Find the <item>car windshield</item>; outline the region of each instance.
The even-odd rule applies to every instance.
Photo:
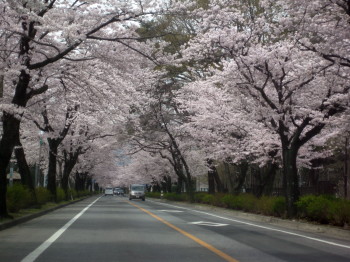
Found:
[[[142,186],[132,186],[131,190],[136,191],[144,191],[144,187]]]

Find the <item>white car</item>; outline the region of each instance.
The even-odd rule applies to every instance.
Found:
[[[113,190],[113,188],[105,188],[104,194],[105,196],[109,195],[113,196],[114,195]]]

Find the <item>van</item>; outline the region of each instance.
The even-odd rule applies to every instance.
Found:
[[[104,195],[107,196],[108,195],[113,196],[114,195],[113,190],[113,188],[107,187],[106,189],[105,187]]]
[[[141,200],[145,201],[145,193],[146,189],[145,185],[141,184],[131,184],[129,188],[129,200],[136,199],[143,199]]]

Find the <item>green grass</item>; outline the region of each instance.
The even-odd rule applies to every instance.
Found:
[[[11,221],[14,219],[17,219],[26,216],[38,213],[51,209],[67,204],[71,202],[74,202],[85,198],[85,195],[74,200],[68,201],[62,201],[59,203],[52,202],[48,202],[44,204],[37,208],[27,208],[21,209],[17,212],[9,212],[9,215],[13,217],[13,219],[9,218],[5,218],[7,219],[0,218],[0,224],[3,223]]]

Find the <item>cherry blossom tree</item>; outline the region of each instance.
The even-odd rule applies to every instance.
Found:
[[[301,148],[321,132],[323,128],[346,110],[348,106],[348,90],[347,77],[339,77],[350,75],[346,67],[323,58],[313,51],[299,48],[297,30],[285,33],[279,26],[279,20],[285,22],[287,17],[293,17],[294,13],[281,4],[269,1],[261,1],[255,7],[244,1],[240,2],[214,1],[208,11],[199,10],[196,14],[205,17],[201,27],[202,31],[188,46],[183,52],[184,58],[199,62],[207,59],[217,62],[217,67],[208,72],[206,78],[195,85],[203,90],[215,88],[224,91],[227,96],[225,100],[232,100],[235,108],[243,117],[236,116],[233,120],[237,126],[242,126],[245,121],[260,124],[249,126],[256,133],[267,131],[273,136],[279,140],[279,152],[283,169],[285,190],[288,209],[288,215],[293,215],[295,210],[294,205],[299,196],[299,185],[297,167],[297,157]],[[222,102],[223,112],[233,110],[225,107],[226,102]],[[245,99],[245,110],[240,110],[240,106]],[[275,147],[275,141],[268,147]],[[264,139],[256,139],[258,143]],[[326,26],[331,27],[331,23]]]
[[[19,133],[21,117],[28,102],[31,98],[46,91],[55,81],[55,72],[59,72],[60,66],[60,61],[67,60],[78,62],[89,58],[89,52],[85,51],[102,41],[109,41],[117,43],[121,46],[128,47],[130,51],[143,53],[137,50],[139,46],[132,47],[131,41],[136,38],[135,31],[137,21],[148,15],[158,12],[157,6],[152,5],[152,1],[124,1],[110,0],[99,3],[95,1],[75,1],[45,0],[41,1],[27,0],[14,1],[8,0],[1,3],[1,21],[2,29],[1,46],[4,47],[1,57],[3,62],[1,67],[3,72],[1,82],[3,94],[2,108],[3,112],[3,133],[0,145],[0,173],[1,181],[0,193],[1,197],[0,210],[0,216],[7,216],[5,197],[6,193],[6,168],[8,164]]]

